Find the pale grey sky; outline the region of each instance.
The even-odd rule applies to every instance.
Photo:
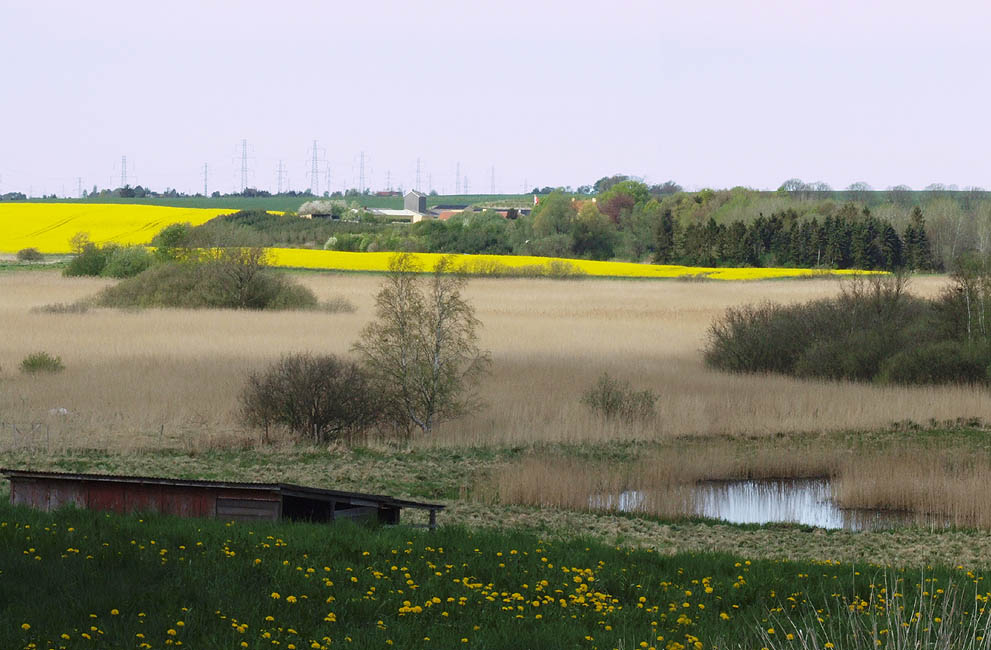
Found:
[[[122,155],[127,157],[128,181],[158,189],[203,190],[203,163],[209,164],[208,189],[228,192],[240,186],[240,142],[248,140],[250,185],[275,190],[280,159],[293,189],[309,188],[311,142],[319,141],[321,192],[329,169],[332,189],[357,186],[360,153],[364,151],[367,186],[412,186],[419,156],[422,186],[453,194],[457,162],[471,192],[489,192],[493,166],[496,192],[517,192],[527,185],[582,185],[616,172],[645,176],[650,183],[673,179],[687,186],[775,188],[789,176],[843,187],[860,180],[879,188],[902,183],[919,188],[934,182],[991,187],[991,133],[988,126],[991,5],[984,2],[839,1],[587,2],[291,2],[48,2],[0,0],[0,193],[15,190],[75,195],[80,176],[83,187],[119,185]]]

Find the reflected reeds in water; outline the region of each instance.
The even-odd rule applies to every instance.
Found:
[[[754,480],[708,481],[695,484],[684,498],[684,514],[744,524],[790,523],[828,529],[842,529],[855,531],[887,529],[907,525],[944,526],[945,522],[934,521],[931,517],[919,516],[914,513],[841,508],[834,502],[830,481],[826,479],[787,479],[783,480]],[[651,512],[651,494],[632,489],[616,495],[600,495],[590,499],[590,506],[599,509],[612,509],[627,512]]]

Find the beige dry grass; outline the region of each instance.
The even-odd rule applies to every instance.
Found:
[[[482,344],[493,352],[492,373],[480,388],[489,407],[470,417],[444,425],[427,444],[462,445],[627,439],[667,439],[671,436],[869,429],[904,420],[924,422],[962,417],[991,418],[991,402],[985,389],[965,387],[909,388],[803,381],[782,377],[735,376],[703,369],[700,352],[709,323],[728,306],[765,300],[788,302],[835,294],[840,289],[838,281],[818,280],[739,283],[599,280],[481,279],[472,281],[468,289],[483,324]],[[0,422],[44,422],[64,444],[111,446],[134,441],[187,445],[196,437],[255,435],[241,430],[235,419],[236,399],[246,374],[291,351],[347,353],[362,325],[373,317],[373,300],[381,278],[367,275],[304,274],[298,277],[323,300],[342,295],[357,306],[355,313],[257,313],[205,310],[92,311],[72,314],[33,313],[32,307],[87,298],[108,282],[98,279],[64,279],[55,272],[16,272],[0,276]],[[648,424],[604,423],[579,403],[581,394],[603,371],[658,394],[658,417]],[[56,376],[28,377],[16,371],[21,358],[40,349],[61,356],[67,369]],[[941,289],[943,278],[922,278],[913,282],[916,293],[933,294]]]
[[[918,449],[907,448],[899,450],[890,450],[882,456],[875,454],[849,457],[841,463],[833,489],[837,503],[844,507],[895,510],[912,512],[960,527],[974,527],[986,530],[991,529],[991,503],[987,498],[988,485],[991,480],[991,459],[985,454],[965,454],[956,449],[947,449],[920,454]]]
[[[694,512],[693,488],[697,482],[707,480],[835,477],[841,465],[852,453],[843,441],[822,436],[804,436],[785,441],[769,438],[745,442],[724,438],[713,438],[682,443],[674,441],[629,460],[593,459],[569,457],[535,451],[528,457],[493,474],[493,484],[490,498],[500,503],[563,508],[574,510],[618,510],[622,507],[616,496],[629,491],[637,491],[644,501],[637,506],[640,511],[664,518],[691,516]]]
[[[637,505],[638,511],[664,518],[691,517],[696,510],[694,499],[696,483],[711,480],[790,478],[831,478],[834,501],[843,508],[914,513],[919,525],[949,525],[962,528],[991,529],[991,504],[985,496],[991,477],[991,454],[987,448],[949,438],[935,450],[931,440],[889,431],[865,447],[838,436],[795,436],[784,439],[765,438],[749,441],[720,438],[668,443],[632,459],[582,458],[538,451],[493,473],[490,491],[477,490],[482,501],[582,511],[614,511],[622,508],[618,495],[636,491],[642,500]]]

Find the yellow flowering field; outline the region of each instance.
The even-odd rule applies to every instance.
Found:
[[[828,271],[790,268],[723,268],[644,264],[628,262],[614,262],[526,256],[498,255],[454,255],[455,267],[476,275],[577,276],[623,277],[632,278],[667,278],[694,277],[724,280],[751,280],[863,273],[855,270]],[[393,252],[354,252],[277,248],[269,250],[274,266],[297,268],[354,271],[386,271]],[[444,255],[428,253],[414,253],[422,268],[429,269]]]
[[[181,208],[143,205],[74,203],[0,203],[0,253],[13,253],[30,246],[48,254],[71,253],[70,239],[79,232],[86,232],[93,243],[146,244],[162,229],[170,224],[187,222],[195,226],[235,210],[227,208]],[[725,280],[753,280],[858,273],[852,270],[829,271],[788,268],[729,268],[695,267],[505,255],[455,255],[455,267],[472,275],[550,277],[588,276],[637,278],[675,278],[684,277]],[[270,252],[273,265],[294,268],[351,271],[386,271],[393,252],[353,252],[279,248],[271,248]],[[432,268],[442,254],[416,253],[419,262],[426,269]]]
[[[70,239],[79,232],[86,232],[94,243],[146,244],[162,229],[170,224],[188,222],[194,226],[204,223],[217,216],[230,213],[231,209],[181,208],[141,205],[73,203],[0,203],[0,253],[13,253],[30,246],[50,255],[71,252]]]

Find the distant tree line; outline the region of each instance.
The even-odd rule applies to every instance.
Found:
[[[694,266],[750,266],[823,267],[840,269],[893,270],[904,268],[915,270],[933,270],[939,266],[934,260],[921,209],[914,208],[911,221],[900,234],[890,222],[872,216],[868,208],[858,211],[854,204],[847,204],[835,214],[821,221],[815,217],[802,220],[793,209],[766,217],[762,215],[748,224],[740,220],[721,225],[711,218],[704,224],[678,225],[669,210],[663,211],[657,231],[654,260],[663,264],[675,263]]]
[[[218,218],[196,228],[187,227],[188,246],[315,246],[344,251],[398,251],[477,254],[513,254],[592,259],[623,259],[698,266],[779,266],[891,270],[902,268],[925,270],[941,268],[940,258],[934,254],[923,212],[917,205],[902,228],[850,202],[826,214],[807,216],[791,208],[747,221],[740,219],[721,223],[711,216],[703,221],[675,214],[686,211],[678,196],[659,202],[642,182],[622,181],[593,199],[572,197],[557,190],[542,198],[528,216],[513,210],[504,215],[488,209],[464,211],[445,221],[427,219],[415,224],[396,224],[363,211],[356,203],[346,219],[300,219],[293,215],[275,215],[260,211],[244,211]]]
[[[149,198],[180,198],[203,197],[201,193],[188,194],[169,187],[164,191],[160,192],[145,188],[140,185],[132,186],[127,184],[121,187],[110,189],[98,189],[96,185],[89,191],[83,190],[83,198],[138,198],[142,199]],[[264,190],[248,187],[240,191],[224,194],[216,190],[210,194],[210,198],[223,198],[227,197],[246,198],[267,198],[275,196],[298,197],[312,197],[313,195],[309,189],[302,191],[287,191],[277,194]]]
[[[199,244],[221,246],[300,246],[352,251],[414,251],[448,253],[489,253],[673,263],[713,266],[784,266],[883,269],[899,268],[924,269],[952,268],[956,260],[969,253],[991,254],[991,195],[979,188],[960,188],[934,184],[919,192],[903,185],[876,191],[863,181],[835,191],[826,184],[790,179],[771,193],[742,187],[687,192],[673,181],[651,185],[633,176],[614,174],[578,188],[535,187],[537,202],[516,200],[514,210],[492,210],[493,202],[471,207],[444,222],[428,219],[416,224],[398,224],[361,208],[366,192],[348,191],[336,200],[349,208],[346,218],[302,220],[291,214],[277,216],[254,210],[214,220],[190,233]],[[142,187],[100,190],[95,196],[169,197]],[[268,198],[268,191],[249,188],[228,197]],[[283,194],[307,200],[316,199],[308,192]]]

